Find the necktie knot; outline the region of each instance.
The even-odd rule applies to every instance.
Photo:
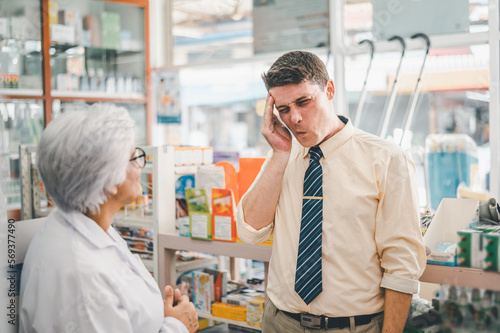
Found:
[[[314,146],[309,149],[310,159],[316,161],[314,162],[318,162],[323,155],[323,154],[319,146]]]

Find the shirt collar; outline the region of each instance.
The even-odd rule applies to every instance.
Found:
[[[342,129],[330,138],[319,145],[325,159],[329,157],[339,148],[343,145],[353,136],[354,132],[354,128],[350,119],[344,116],[338,115],[339,119],[346,125]],[[302,157],[305,158],[309,153],[309,147],[304,147],[303,150]]]
[[[81,235],[98,248],[103,248],[112,246],[116,246],[118,241],[116,232],[113,233],[114,229],[110,227],[107,234],[94,220],[77,211],[64,211],[58,208],[53,212],[58,215],[61,220],[63,220],[79,232]]]

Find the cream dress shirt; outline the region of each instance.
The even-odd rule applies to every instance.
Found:
[[[295,276],[302,208],[303,178],[309,162],[309,148],[302,147],[297,141],[293,141],[290,159],[286,168],[273,224],[258,230],[246,223],[240,200],[237,212],[237,225],[239,236],[245,243],[258,244],[274,234],[267,289],[268,296],[280,310],[297,313],[303,312],[334,317],[377,313],[384,309],[384,288],[412,294],[419,291],[419,278],[423,272],[426,261],[424,245],[420,230],[418,196],[414,164],[398,145],[354,128],[349,120],[342,130],[320,145],[324,157],[320,160],[323,170],[323,198],[322,268],[323,292],[307,306],[294,290]],[[267,161],[261,169],[261,174],[266,169]],[[266,161],[273,155],[271,150]],[[345,123],[347,118],[340,117]]]
[[[129,251],[126,243],[111,226],[107,233],[95,222],[79,212],[67,212],[55,209],[36,233],[29,247],[22,270],[20,301],[20,333],[33,332],[56,333],[75,332],[88,333],[92,332],[107,333],[115,332],[126,333],[151,333],[155,332],[188,333],[186,327],[178,320],[172,317],[164,317],[164,304],[158,285],[144,266],[140,258]]]

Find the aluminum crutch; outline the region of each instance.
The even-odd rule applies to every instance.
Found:
[[[399,36],[393,36],[387,41],[391,41],[395,40],[399,41],[402,47],[401,56],[400,61],[398,66],[390,95],[383,112],[382,121],[378,131],[378,136],[385,138],[386,136],[393,109],[398,88],[399,82],[399,76],[402,62],[405,54],[405,50],[406,46],[403,38]]]
[[[416,107],[416,104],[418,100],[421,89],[421,79],[422,75],[430,48],[431,44],[429,39],[427,35],[423,33],[418,33],[410,37],[412,38],[410,39],[423,38],[426,44],[426,52],[424,56],[423,62],[421,67],[415,88],[411,96],[409,105],[404,117],[403,124],[403,132],[399,144],[401,145],[403,141],[408,134],[412,123]]]
[[[365,79],[363,85],[359,102],[357,107],[356,114],[354,122],[354,127],[359,127],[360,122],[361,120],[361,116],[367,93],[367,82],[371,67],[373,59],[374,53],[374,45],[372,41],[367,39],[364,39],[357,44],[360,45],[364,43],[368,44],[370,48],[370,58],[368,67],[366,73]]]

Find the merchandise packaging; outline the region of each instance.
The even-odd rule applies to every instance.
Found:
[[[236,212],[233,193],[231,189],[224,189],[212,188],[212,222],[213,240],[225,241],[230,242],[235,242],[236,238],[236,229],[235,216]]]
[[[246,321],[246,314],[247,310],[245,306],[215,302],[212,306],[212,315],[216,317],[226,318],[227,319],[239,321]]]
[[[196,178],[197,179],[196,188],[205,189],[207,196],[208,200],[211,204],[212,188],[225,188],[225,181],[224,168],[217,166],[203,166],[198,167]]]
[[[227,271],[221,271],[213,269],[206,268],[202,271],[209,274],[212,276],[211,283],[212,281],[212,302],[221,302],[222,297],[227,294],[227,287],[229,272]]]
[[[492,265],[494,263],[491,259],[496,256],[493,253],[487,250],[487,246],[488,242],[495,242],[495,233],[498,233],[500,226],[488,224],[481,224],[472,228],[458,231],[457,233],[459,237],[458,248],[458,266],[482,269],[487,269],[487,257],[489,257],[490,269],[488,270],[496,270]],[[490,245],[490,249],[494,249],[494,245]],[[494,236],[489,237],[490,234]]]
[[[265,298],[262,296],[254,296],[248,303],[246,306],[247,312],[246,317],[246,321],[248,325],[257,327],[261,327],[262,318],[264,309]]]
[[[213,299],[213,276],[209,273],[201,271],[194,271],[192,273],[193,293],[193,297],[192,301],[194,305],[196,310],[200,313],[205,313],[210,315],[212,309],[211,307]]]
[[[500,248],[500,231],[491,232],[484,235],[485,243],[485,248],[484,269],[487,271],[493,271],[500,272],[500,254],[499,256]]]
[[[116,50],[120,48],[120,14],[111,12],[101,12],[100,19],[101,17],[101,37],[102,47],[110,49]]]
[[[185,190],[187,188],[195,188],[195,174],[185,174],[183,175],[176,175],[177,178],[175,182],[175,190],[176,212],[176,224],[178,225],[179,235],[181,236],[190,237],[190,225]]]
[[[190,226],[190,234],[192,238],[205,239],[212,240],[212,222],[206,191],[203,189],[186,188],[185,191],[189,214]]]

